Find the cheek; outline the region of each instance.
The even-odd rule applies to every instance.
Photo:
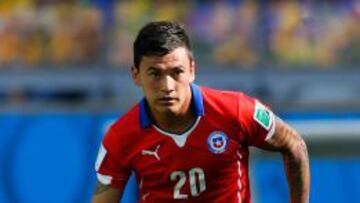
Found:
[[[145,84],[144,86],[143,84],[143,90],[146,95],[151,94],[151,93],[153,90],[152,89],[149,85]]]
[[[147,98],[152,98],[154,95],[156,91],[156,88],[153,83],[147,82],[148,83],[144,83],[142,87],[144,93]]]
[[[182,81],[177,87],[177,92],[179,92],[182,96],[186,96],[184,95],[188,94],[188,91],[190,91],[189,87],[190,85],[189,81]]]

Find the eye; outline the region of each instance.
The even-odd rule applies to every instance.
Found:
[[[177,69],[175,70],[174,70],[173,74],[176,76],[178,76],[184,72],[182,69]]]
[[[161,74],[157,71],[152,71],[148,73],[149,76],[154,77],[159,77],[160,75]]]

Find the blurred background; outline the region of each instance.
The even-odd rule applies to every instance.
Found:
[[[95,183],[94,164],[99,144],[107,126],[141,98],[141,91],[132,83],[129,72],[132,61],[132,43],[139,29],[146,23],[153,20],[175,20],[183,23],[191,36],[197,67],[196,83],[222,89],[242,91],[263,101],[271,106],[275,113],[295,127],[305,138],[309,147],[312,177],[311,202],[360,202],[359,190],[360,184],[360,0],[283,1],[209,0],[181,1],[153,0],[116,1],[112,0],[0,0],[0,203],[89,202]],[[253,149],[250,171],[254,203],[289,202],[286,182],[281,157],[277,154]],[[136,202],[136,185],[132,179],[122,202]]]

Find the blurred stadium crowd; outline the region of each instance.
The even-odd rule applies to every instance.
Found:
[[[260,0],[27,0],[0,0],[0,202],[89,202],[95,180],[93,168],[98,147],[106,126],[143,96],[141,90],[133,84],[128,69],[132,63],[132,43],[139,27],[152,20],[176,20],[183,23],[191,36],[199,73],[195,81],[199,84],[229,90],[240,90],[269,104],[275,112],[295,126],[307,139],[311,156],[312,185],[311,202],[360,202],[358,192],[360,185],[360,101],[360,0]],[[258,203],[286,202],[287,189],[281,163],[258,159],[254,168],[255,198],[258,193]]]
[[[272,64],[277,67],[318,67],[322,68],[337,67],[350,67],[360,61],[360,0],[322,1],[211,1],[202,0],[192,1],[141,0],[127,1],[103,0],[8,0],[0,2],[0,68],[4,69],[21,68],[31,68],[74,65],[78,67],[87,67],[94,64],[112,67],[128,67],[132,60],[131,48],[133,39],[139,27],[150,20],[166,19],[171,20],[177,20],[185,24],[192,37],[196,56],[199,61],[212,66],[248,68],[258,67],[264,64]]]

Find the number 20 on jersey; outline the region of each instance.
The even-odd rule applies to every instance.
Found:
[[[187,180],[189,181],[190,185],[190,195],[193,197],[196,197],[206,190],[206,186],[205,175],[203,169],[196,167],[198,168],[193,168],[188,171],[188,173],[187,173],[183,171],[175,171],[171,173],[170,177],[171,181],[177,181],[174,187],[173,194],[173,198],[176,199],[188,199],[189,195],[189,194],[185,194],[181,193],[181,189],[185,184]]]

